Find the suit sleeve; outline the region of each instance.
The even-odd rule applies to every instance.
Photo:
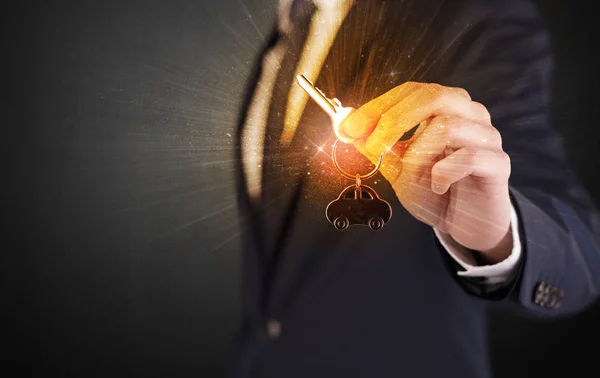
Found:
[[[485,105],[491,113],[493,125],[501,132],[504,149],[511,158],[510,194],[519,219],[522,258],[513,278],[509,283],[490,291],[472,280],[460,279],[469,292],[486,298],[514,301],[522,308],[542,316],[564,315],[580,311],[594,302],[600,289],[600,219],[595,205],[567,164],[562,139],[549,125],[549,112],[552,65],[551,47],[548,35],[534,6],[524,1],[498,1],[472,29],[471,39],[462,45],[460,68],[455,74],[461,76],[458,80],[471,94],[473,99]]]

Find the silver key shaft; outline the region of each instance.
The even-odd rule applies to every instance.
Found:
[[[337,106],[328,98],[317,88],[316,88],[312,82],[303,75],[297,75],[297,80],[299,84],[318,105],[332,118],[336,115],[337,111]]]
[[[340,126],[342,122],[349,114],[356,109],[349,107],[343,107],[339,100],[337,98],[331,99],[324,95],[321,90],[314,86],[314,84],[303,75],[297,75],[297,80],[299,84],[316,103],[330,116],[335,134],[338,139],[345,143],[349,143],[353,140],[340,131]]]

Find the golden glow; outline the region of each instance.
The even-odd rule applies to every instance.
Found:
[[[355,109],[347,107],[339,107],[336,114],[332,118],[331,116],[334,131],[338,139],[344,143],[352,143],[353,139],[348,136],[340,130],[340,126],[342,122],[351,112],[355,110]]]
[[[315,82],[320,72],[339,29],[343,21],[354,2],[350,1],[322,1],[311,21],[310,27],[307,39],[296,70],[296,75],[304,74],[308,78]],[[284,127],[279,141],[285,146],[289,146],[295,134],[296,129],[306,106],[308,99],[308,95],[299,85],[293,85],[290,89],[284,122]],[[333,9],[323,9],[326,7],[333,7]]]
[[[337,98],[329,99],[321,90],[314,86],[314,84],[303,75],[297,75],[297,81],[300,86],[308,95],[314,101],[328,114],[332,122],[333,128],[337,138],[344,143],[352,143],[352,139],[340,130],[340,126],[344,119],[355,109],[350,107],[343,107],[341,103]]]

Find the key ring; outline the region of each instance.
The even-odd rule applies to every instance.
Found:
[[[336,140],[332,147],[332,159],[335,166],[342,175],[350,179],[354,179],[358,184],[363,179],[368,179],[374,176],[378,171],[382,164],[383,154],[381,154],[378,163],[374,169],[370,173],[363,175],[358,174],[354,175],[350,174],[342,169],[338,163],[336,158],[336,154],[337,146],[340,140],[336,138]]]

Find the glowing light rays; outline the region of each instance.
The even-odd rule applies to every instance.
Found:
[[[238,12],[243,15],[243,23],[232,16],[222,17],[218,29],[211,32],[228,36],[230,46],[221,48],[210,54],[202,55],[203,63],[196,67],[177,66],[177,56],[170,57],[168,65],[142,64],[141,72],[130,74],[130,79],[136,80],[143,76],[157,76],[164,80],[145,80],[141,85],[143,98],[118,97],[118,101],[139,111],[151,113],[160,127],[146,133],[144,124],[133,126],[129,133],[125,133],[135,151],[135,158],[127,164],[141,188],[131,202],[120,207],[114,212],[115,216],[127,212],[160,209],[166,203],[189,200],[189,212],[166,223],[168,228],[155,237],[163,239],[196,227],[213,227],[210,223],[217,219],[223,220],[219,232],[226,236],[206,247],[206,251],[218,251],[230,245],[241,233],[237,211],[235,139],[244,89],[257,54],[266,41],[266,36],[272,24],[266,13],[253,13],[240,0]],[[390,85],[390,80],[422,79],[462,36],[466,27],[445,47],[433,46],[417,56],[411,56],[413,49],[422,46],[425,37],[434,23],[437,13],[433,13],[411,42],[402,46],[395,55],[390,54],[378,60],[368,61],[373,74],[368,83],[351,83],[356,90],[352,100],[363,98]],[[357,25],[358,40],[341,41],[343,55],[333,67],[325,67],[333,81],[346,77],[350,69],[345,59],[358,59],[356,45],[361,45],[367,37],[366,28],[377,25]],[[326,159],[332,139],[315,141],[305,138],[312,155],[308,160],[309,166],[322,155]],[[277,169],[266,169],[258,159],[253,170],[261,170],[260,178],[251,178],[249,182],[252,187],[267,183],[282,173]],[[287,153],[290,167],[298,164],[305,155],[305,151]],[[407,3],[407,8],[396,27],[405,32],[411,3]],[[264,205],[266,214],[280,202],[282,198],[274,198]],[[263,150],[242,134],[242,143],[249,143],[258,154]],[[273,96],[287,96],[286,91],[275,86]],[[393,149],[387,149],[390,158],[400,158]],[[324,173],[322,160],[314,171]],[[382,30],[382,39],[393,32]],[[403,165],[409,167],[412,162],[404,160]],[[304,166],[300,168],[313,172],[313,168]],[[303,109],[302,99],[296,106]],[[296,120],[297,113],[293,113],[290,119]],[[287,133],[284,142],[292,139]],[[515,162],[521,157],[514,155]],[[408,60],[412,65],[409,72]]]

